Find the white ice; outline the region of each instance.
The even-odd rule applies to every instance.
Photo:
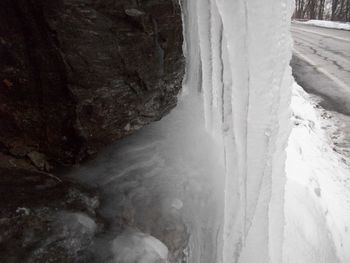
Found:
[[[285,149],[290,129],[290,97],[292,81],[289,65],[291,54],[291,40],[289,30],[292,5],[291,1],[280,1],[240,0],[236,1],[222,0],[197,0],[185,6],[185,23],[188,27],[186,36],[198,36],[194,38],[187,37],[187,47],[194,46],[193,39],[199,42],[199,54],[191,49],[186,50],[187,59],[194,62],[199,55],[201,63],[201,90],[203,95],[204,111],[206,127],[221,146],[225,154],[226,179],[225,188],[225,218],[222,254],[224,263],[239,262],[273,262],[280,263],[282,256],[283,224],[283,202],[285,178],[284,168],[285,160]],[[185,81],[186,87],[197,86],[196,82]],[[185,79],[196,81],[195,77]],[[197,17],[197,21],[193,22],[193,17]],[[194,70],[187,73],[193,75]]]
[[[168,250],[166,246],[160,241],[154,237],[140,232],[132,229],[128,229],[116,238],[113,242],[112,249],[115,256],[113,262],[114,263],[156,263],[166,263],[168,258]]]

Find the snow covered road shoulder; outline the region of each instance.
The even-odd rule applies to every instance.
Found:
[[[298,23],[303,24],[312,25],[320,27],[336,29],[346,30],[350,30],[350,23],[346,23],[333,21],[317,20],[311,20],[303,22],[299,21],[293,21],[294,23]]]
[[[331,139],[325,128],[328,125],[333,125],[327,120],[323,119],[316,103],[312,102],[311,98],[296,84],[293,93],[292,103],[294,127],[291,134],[287,151],[287,162],[286,166],[287,174],[285,212],[286,220],[284,254],[284,262],[297,263],[325,263],[350,262],[350,169],[343,156],[334,151]]]

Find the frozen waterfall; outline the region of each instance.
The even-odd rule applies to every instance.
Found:
[[[186,93],[193,94],[199,90],[203,96],[205,121],[206,127],[217,141],[223,145],[225,160],[225,210],[223,234],[222,261],[226,263],[240,262],[245,263],[265,262],[282,263],[284,212],[285,163],[286,155],[285,151],[291,128],[290,121],[290,106],[292,79],[289,64],[291,53],[290,18],[292,10],[292,1],[286,0],[192,0],[183,2],[183,7],[185,30],[185,53],[187,61],[187,74],[184,84]]]
[[[186,73],[182,95],[176,108],[159,122],[155,122],[113,145],[92,162],[79,168],[72,176],[91,186],[97,187],[105,197],[98,212],[112,224],[107,232],[96,240],[94,250],[99,262],[133,263],[137,260],[141,262],[238,263],[350,263],[350,176],[350,169],[334,151],[323,128],[331,123],[322,124],[316,105],[304,91],[293,82],[289,65],[292,41],[289,31],[292,0],[181,0],[184,25],[184,53],[186,57]],[[127,222],[127,229],[123,226],[120,222]]]

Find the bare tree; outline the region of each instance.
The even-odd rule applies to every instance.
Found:
[[[334,21],[336,17],[336,14],[338,3],[340,1],[336,0],[332,0],[331,13],[331,20]]]
[[[331,9],[329,18],[328,11],[325,17],[325,12],[326,0],[295,0],[295,7],[294,18],[299,19],[320,19],[318,20],[329,19],[335,21],[350,21],[350,0],[330,0]]]
[[[323,20],[324,18],[325,1],[326,0],[319,0],[318,13],[318,18],[319,20]]]
[[[317,6],[317,0],[309,0],[308,10],[309,14],[309,18],[312,19],[316,19],[317,10],[316,12]]]
[[[295,12],[295,18],[301,19],[305,18],[303,17],[304,13],[304,10],[305,0],[296,0],[295,3],[296,7]]]

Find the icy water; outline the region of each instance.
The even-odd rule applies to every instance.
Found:
[[[74,171],[70,176],[91,187],[96,187],[101,194],[101,203],[99,214],[108,222],[95,241],[94,256],[101,262],[115,262],[117,256],[124,253],[120,251],[120,244],[128,245],[118,239],[124,237],[126,232],[136,231],[155,237],[164,243],[169,249],[169,258],[171,262],[211,263],[220,261],[220,255],[217,251],[222,244],[222,234],[224,195],[224,188],[223,151],[217,142],[213,141],[210,135],[205,131],[203,117],[200,112],[201,107],[199,99],[183,100],[172,113],[158,122],[152,124],[129,137],[115,144],[104,152],[94,161]],[[131,254],[137,254],[136,249],[133,245]]]

